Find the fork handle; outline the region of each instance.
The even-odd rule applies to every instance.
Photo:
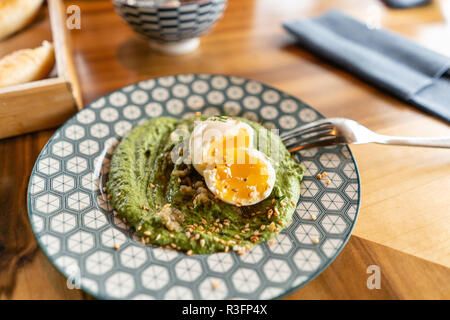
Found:
[[[381,135],[377,135],[376,143],[393,145],[412,146],[432,147],[437,148],[450,148],[450,137],[436,138],[426,138],[404,137],[400,137]]]

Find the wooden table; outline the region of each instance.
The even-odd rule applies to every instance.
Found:
[[[312,16],[336,7],[364,21],[394,30],[420,43],[450,56],[450,1],[434,1],[430,6],[406,10],[390,10],[376,0],[305,1],[291,0],[231,0],[224,16],[212,33],[202,38],[200,48],[194,53],[177,57],[162,56],[151,51],[146,42],[136,36],[114,12],[110,1],[92,1],[69,1],[82,9],[82,29],[71,31],[75,60],[80,78],[84,101],[88,103],[111,91],[146,78],[179,73],[222,73],[254,78],[281,89],[302,99],[329,117],[350,117],[381,133],[397,135],[436,136],[450,135],[449,126],[386,94],[298,48],[294,39],[281,28],[281,22],[291,18]],[[449,150],[364,145],[352,146],[362,177],[362,206],[354,233],[344,250],[332,265],[310,284],[287,297],[291,299],[357,299],[450,298],[450,154]],[[55,130],[49,130],[0,141],[0,296],[9,299],[80,299],[89,297],[81,291],[67,289],[65,279],[53,266],[38,247],[27,218],[26,189],[32,167],[40,151]],[[381,289],[369,290],[366,285],[368,265],[378,265],[381,269]]]

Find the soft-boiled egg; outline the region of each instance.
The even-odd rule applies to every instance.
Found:
[[[254,130],[247,124],[235,119],[218,120],[213,118],[196,124],[190,139],[190,147],[191,159],[195,169],[204,177],[207,187],[220,199],[225,202],[239,206],[253,205],[263,200],[269,196],[273,189],[276,177],[275,170],[265,155],[253,146]]]

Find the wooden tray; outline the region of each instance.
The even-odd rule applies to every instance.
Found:
[[[51,36],[55,51],[55,69],[48,78],[23,84],[0,88],[0,139],[49,128],[55,127],[63,123],[83,106],[81,93],[71,53],[71,48],[68,38],[68,34],[65,22],[66,18],[65,7],[62,0],[47,0],[48,6],[48,13],[44,18],[42,14],[37,17],[38,21],[33,23],[21,32],[2,43],[2,47],[11,52],[19,49],[36,47],[44,40],[52,40],[44,37]],[[50,26],[51,34],[46,30]],[[22,46],[17,48],[17,42]],[[1,50],[2,56],[6,53]],[[43,11],[47,11],[44,7]]]

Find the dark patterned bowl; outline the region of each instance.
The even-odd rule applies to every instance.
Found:
[[[222,15],[226,6],[227,0],[194,0],[190,1],[132,0],[112,0],[119,15],[137,32],[147,37],[151,40],[151,44],[154,48],[169,54],[179,54],[188,52],[196,49],[199,43],[199,37],[210,31],[212,27]]]

